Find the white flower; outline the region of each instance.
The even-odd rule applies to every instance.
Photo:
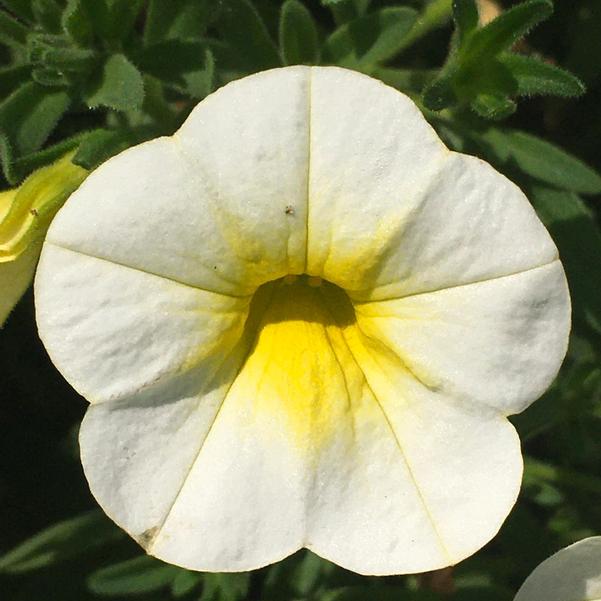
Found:
[[[597,536],[582,540],[563,549],[540,564],[526,580],[513,601],[601,601],[601,537]]]
[[[228,85],[201,102],[174,137],[157,139],[124,152],[94,172],[57,215],[46,240],[36,281],[39,331],[54,362],[73,386],[91,402],[80,433],[83,465],[92,490],[104,510],[154,556],[191,569],[219,571],[247,570],[274,562],[303,547],[356,572],[376,574],[419,572],[453,564],[475,552],[496,533],[519,494],[522,466],[518,436],[505,416],[523,410],[549,386],[565,353],[569,324],[569,295],[556,248],[521,191],[482,160],[448,151],[410,100],[380,82],[344,69],[295,67],[263,72]]]

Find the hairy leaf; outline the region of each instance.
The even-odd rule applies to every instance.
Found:
[[[13,573],[22,573],[37,569],[79,556],[89,550],[122,538],[124,534],[99,510],[93,510],[77,517],[60,522],[44,530],[28,539],[0,558],[0,572]]]
[[[142,556],[114,564],[95,571],[88,577],[87,584],[90,591],[99,595],[117,596],[135,593],[139,594],[163,589],[170,585],[181,570],[180,568],[162,562],[149,556]]]
[[[373,65],[393,58],[403,46],[404,38],[411,29],[417,18],[417,12],[407,7],[395,7],[383,9],[367,16],[355,20],[341,26],[327,39],[324,45],[324,57],[331,62],[345,66],[354,67]]]
[[[140,109],[144,98],[144,86],[142,76],[136,67],[122,54],[113,54],[106,61],[98,76],[89,89],[86,101],[90,107],[106,106],[113,109],[122,111]]]
[[[568,97],[578,96],[586,92],[583,84],[576,76],[565,70],[533,57],[510,53],[502,54],[499,59],[515,79],[517,84],[517,94],[530,96],[540,94],[563,96]]]
[[[279,39],[282,56],[286,65],[303,64],[315,64],[319,58],[319,50],[317,29],[311,13],[299,0],[287,0],[281,7],[279,30]]]

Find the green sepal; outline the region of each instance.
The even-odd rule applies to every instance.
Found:
[[[316,64],[319,59],[319,46],[317,29],[313,18],[309,10],[298,0],[286,0],[282,6],[280,14],[279,35],[280,50],[285,65],[304,64]]]
[[[472,101],[470,105],[473,110],[480,116],[486,119],[495,120],[501,120],[509,116],[515,112],[517,108],[516,102],[507,97],[483,93],[477,95]]]
[[[0,68],[0,102],[16,88],[29,80],[31,70],[31,66],[27,64],[14,64]]]

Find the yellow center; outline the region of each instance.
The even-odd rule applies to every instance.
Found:
[[[399,358],[364,334],[358,326],[354,308],[348,296],[341,288],[322,279],[303,275],[284,278],[263,284],[254,295],[246,325],[247,332],[253,340],[247,359],[233,387],[252,397],[252,409],[249,413],[249,419],[269,419],[274,425],[274,432],[286,432],[300,447],[314,449],[330,437],[332,428],[351,424],[357,419],[368,419],[365,414],[375,412],[381,416],[382,411],[374,387],[390,391],[388,374],[399,371],[407,373]],[[373,382],[368,382],[362,368],[371,364],[374,373]]]

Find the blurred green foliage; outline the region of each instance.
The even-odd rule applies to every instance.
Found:
[[[366,599],[405,601],[508,601],[534,566],[560,547],[590,534],[601,534],[601,236],[599,229],[601,102],[601,3],[596,0],[503,2],[499,17],[483,26],[474,0],[251,0],[0,0],[0,161],[4,188],[19,183],[33,170],[76,148],[75,162],[89,169],[132,144],[174,131],[198,101],[228,81],[259,70],[288,64],[337,64],[364,71],[412,96],[449,147],[483,157],[524,189],[558,245],[569,279],[574,311],[570,351],[558,380],[542,399],[513,420],[523,440],[526,464],[522,496],[498,536],[484,549],[449,572],[442,586],[434,577],[361,578],[304,551],[280,563],[249,574],[197,574],[163,563],[147,556],[98,509],[89,494],[77,457],[76,432],[86,405],[52,367],[36,336],[31,295],[26,296],[0,334],[0,366],[3,376],[0,409],[0,592],[8,601],[112,599],[183,599],[207,601],[362,601]]]

